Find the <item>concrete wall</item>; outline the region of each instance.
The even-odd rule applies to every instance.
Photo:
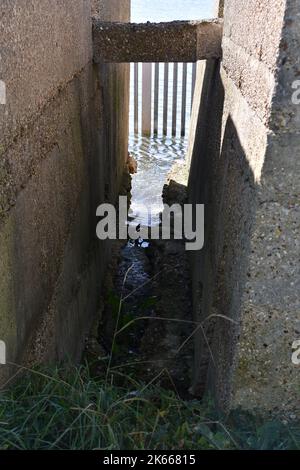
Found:
[[[80,356],[85,333],[88,329],[100,295],[101,281],[110,248],[96,239],[96,207],[105,200],[113,200],[117,194],[127,155],[129,66],[93,66],[92,58],[91,1],[84,0],[2,0],[0,8],[0,34],[1,48],[0,79],[6,83],[7,103],[0,107],[0,339],[7,343],[7,361],[20,363]],[[111,0],[100,1],[102,15],[117,20],[130,18],[130,2],[119,2],[119,8],[113,10]],[[4,379],[12,370],[8,366],[0,368],[0,379]]]
[[[292,418],[299,413],[299,367],[292,364],[292,343],[300,336],[299,293],[299,151],[299,111],[291,102],[292,91],[291,84],[300,75],[298,55],[300,43],[299,0],[225,0],[224,19],[223,60],[221,65],[216,62],[199,63],[189,158],[191,162],[190,195],[192,201],[206,203],[206,248],[193,260],[194,314],[199,321],[205,320],[205,332],[211,344],[211,355],[201,332],[196,339],[196,353],[194,393],[201,393],[209,389],[225,409],[239,407],[264,413],[269,412]]]
[[[113,200],[116,198],[123,174],[123,168],[120,166],[119,161],[127,161],[128,151],[129,106],[129,98],[130,66],[127,64],[98,64],[95,66],[99,78],[99,82],[102,92],[104,110],[101,125],[103,131],[104,147],[107,154],[105,158],[106,163],[107,181],[116,181],[117,184],[106,184],[106,200]],[[101,21],[120,21],[125,22],[130,20],[131,4],[131,0],[108,0],[102,1],[96,0],[92,0],[92,12],[93,16],[101,19]],[[110,115],[110,120],[109,127],[106,117]],[[115,129],[115,133],[110,131],[111,128]]]
[[[218,19],[197,21],[178,21],[154,23],[128,23],[104,22],[95,17],[93,23],[94,62],[136,63],[141,62],[195,62],[199,60],[212,58],[217,59],[221,57],[221,43],[223,31],[222,23]]]

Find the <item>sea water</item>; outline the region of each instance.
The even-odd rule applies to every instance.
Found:
[[[138,173],[133,176],[132,187],[132,202],[131,206],[132,216],[136,218],[137,223],[148,225],[149,221],[148,215],[141,210],[144,205],[154,210],[154,216],[152,223],[157,223],[159,213],[162,209],[162,189],[168,173],[175,162],[183,162],[186,153],[188,134],[183,139],[180,135],[181,97],[180,93],[181,87],[182,67],[180,63],[178,75],[179,79],[178,114],[177,137],[171,137],[171,117],[173,68],[170,64],[169,109],[168,136],[163,136],[160,129],[158,137],[143,137],[134,133],[133,107],[133,79],[131,79],[130,124],[129,150],[138,163]],[[131,22],[155,22],[179,20],[196,20],[213,17],[214,0],[132,0]],[[188,65],[187,111],[187,128],[189,123],[192,96],[191,89],[191,80],[192,66]],[[161,130],[163,114],[163,64],[160,65],[160,73],[159,126]],[[133,65],[130,76],[133,77]],[[139,99],[141,103],[141,92]]]

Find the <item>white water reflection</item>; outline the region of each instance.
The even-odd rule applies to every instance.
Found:
[[[187,147],[187,138],[163,136],[148,138],[134,135],[133,128],[133,80],[131,86],[131,101],[129,150],[138,162],[138,173],[133,176],[132,201],[131,207],[133,214],[142,225],[149,225],[148,214],[142,210],[142,204],[154,208],[156,216],[151,224],[157,223],[159,219],[159,213],[162,209],[162,190],[169,172],[174,162],[183,161]],[[214,12],[214,0],[132,0],[132,22],[138,22],[155,21],[192,20],[212,17]],[[160,92],[159,123],[162,123],[162,86],[163,74],[161,69],[160,78]],[[191,103],[191,66],[188,65],[188,79],[187,102]],[[172,101],[172,67],[170,68],[169,107]],[[179,95],[178,104],[178,129],[180,133],[181,96]],[[179,91],[181,88],[181,64],[179,70]],[[169,119],[168,133],[171,131],[171,123]],[[187,124],[190,117],[187,116]]]
[[[133,176],[132,185],[132,205],[131,203],[132,216],[135,217],[137,222],[143,225],[149,225],[148,214],[143,210],[142,206],[144,205],[154,210],[154,219],[152,216],[152,225],[158,223],[159,219],[159,214],[163,207],[161,195],[164,184],[165,184],[167,175],[175,162],[184,161],[187,147],[187,139],[167,137],[153,137],[149,138],[145,137],[131,135],[129,145],[129,150],[138,163],[138,173]]]

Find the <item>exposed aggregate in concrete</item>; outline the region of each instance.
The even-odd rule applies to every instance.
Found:
[[[129,23],[115,23],[103,22],[94,17],[93,25],[94,62],[194,62],[198,60],[221,57],[222,20],[195,21],[176,21],[168,23],[143,23],[139,24]]]

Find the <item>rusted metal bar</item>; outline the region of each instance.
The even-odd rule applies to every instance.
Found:
[[[151,135],[151,127],[152,105],[152,63],[143,63],[142,72],[142,131],[142,135],[149,136]]]
[[[187,93],[187,64],[185,63],[183,64],[182,79],[182,98],[181,119],[181,137],[185,136],[186,128],[186,113]]]
[[[127,62],[195,62],[202,59],[220,58],[223,26],[222,20],[218,19],[198,21],[180,21],[161,23],[143,23],[139,24],[131,23],[103,22],[93,17],[93,34],[94,62],[114,62],[118,63]]]
[[[137,135],[139,128],[139,64],[135,62],[134,67],[134,131]]]
[[[192,110],[194,100],[195,86],[196,82],[197,64],[195,63],[193,63],[192,68],[192,82],[191,99],[191,108]]]
[[[164,91],[163,112],[163,135],[167,135],[168,127],[168,102],[169,82],[169,64],[165,62],[164,67]]]
[[[160,64],[159,63],[155,63],[155,70],[154,89],[154,134],[157,135],[158,133],[158,125],[159,105],[159,68]]]
[[[178,88],[178,63],[174,63],[173,70],[173,100],[172,121],[172,136],[176,136],[177,126],[177,108]]]

